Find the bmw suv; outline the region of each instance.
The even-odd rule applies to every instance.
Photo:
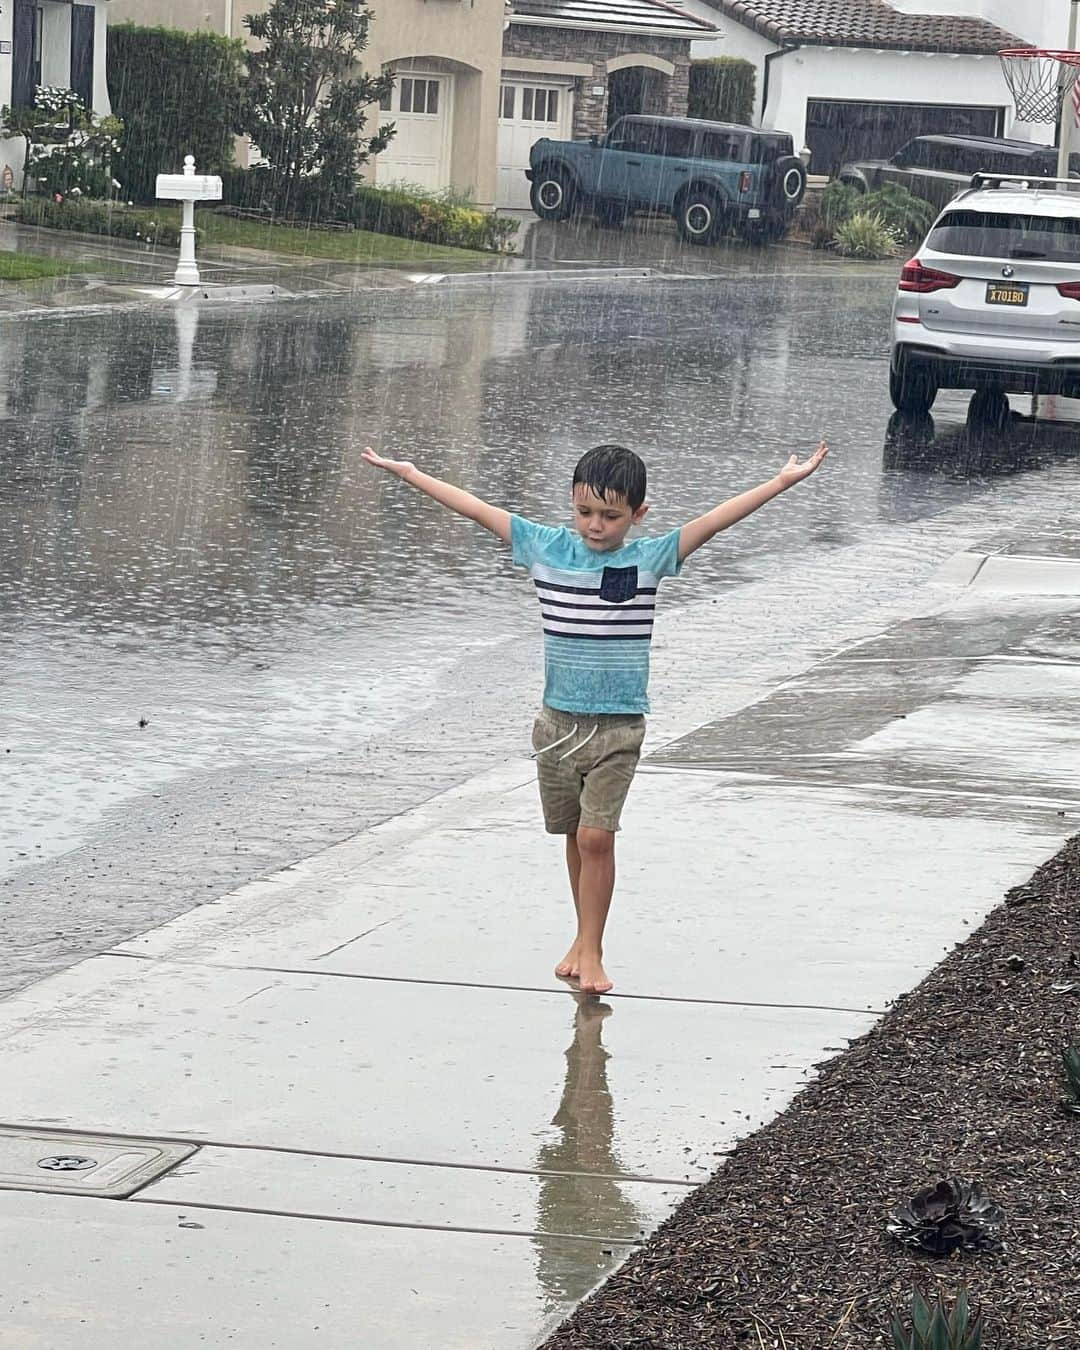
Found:
[[[979,173],[972,188],[952,201],[936,220],[920,250],[903,266],[893,307],[890,395],[896,409],[909,414],[927,413],[941,388],[968,389],[1003,400],[1006,393],[1055,393],[1080,398],[1080,184],[1068,179],[1019,180]]]

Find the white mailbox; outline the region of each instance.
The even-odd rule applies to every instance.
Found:
[[[158,174],[156,180],[156,196],[158,200],[180,201],[182,205],[179,260],[174,279],[175,284],[197,286],[201,282],[195,259],[194,202],[199,201],[213,201],[222,199],[222,181],[219,175],[196,175],[194,156],[186,155],[182,174]]]

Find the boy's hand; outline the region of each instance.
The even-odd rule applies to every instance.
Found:
[[[362,453],[362,458],[367,462],[375,467],[394,474],[404,479],[417,470],[414,462],[388,459],[379,455],[370,447],[366,447]]]
[[[828,454],[828,446],[823,439],[818,448],[808,460],[800,463],[796,455],[791,456],[786,466],[778,473],[777,478],[786,488],[802,481],[813,473],[820,465]]]

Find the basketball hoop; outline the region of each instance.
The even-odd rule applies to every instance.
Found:
[[[1067,98],[1080,76],[1080,51],[1053,50],[1032,48],[1014,48],[999,52],[1002,69],[1015,103],[1018,119],[1025,122],[1057,124]]]

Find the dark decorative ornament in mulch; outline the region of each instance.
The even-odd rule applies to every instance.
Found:
[[[948,1256],[957,1251],[997,1251],[1001,1248],[1000,1229],[1004,1219],[1003,1213],[978,1184],[948,1178],[920,1191],[910,1200],[896,1209],[887,1223],[887,1231],[902,1244],[937,1257]]]
[[[782,1115],[736,1147],[721,1170],[690,1196],[659,1230],[548,1341],[544,1350],[878,1350],[891,1344],[890,1319],[911,1306],[914,1287],[953,1302],[965,1286],[981,1311],[985,1350],[1080,1350],[1080,1196],[1076,1182],[1080,1118],[1062,1109],[1062,1048],[1080,1037],[1080,982],[1075,947],[1080,918],[1080,836],[1021,886],[913,992],[903,997],[873,1030],[828,1064]],[[974,1240],[977,1225],[963,1219],[969,1238],[942,1260],[895,1241],[884,1228],[887,1217],[929,1177],[974,1178],[1008,1217],[1007,1248]],[[936,1201],[914,1205],[910,1217],[923,1227]],[[967,1209],[989,1217],[971,1189]]]

